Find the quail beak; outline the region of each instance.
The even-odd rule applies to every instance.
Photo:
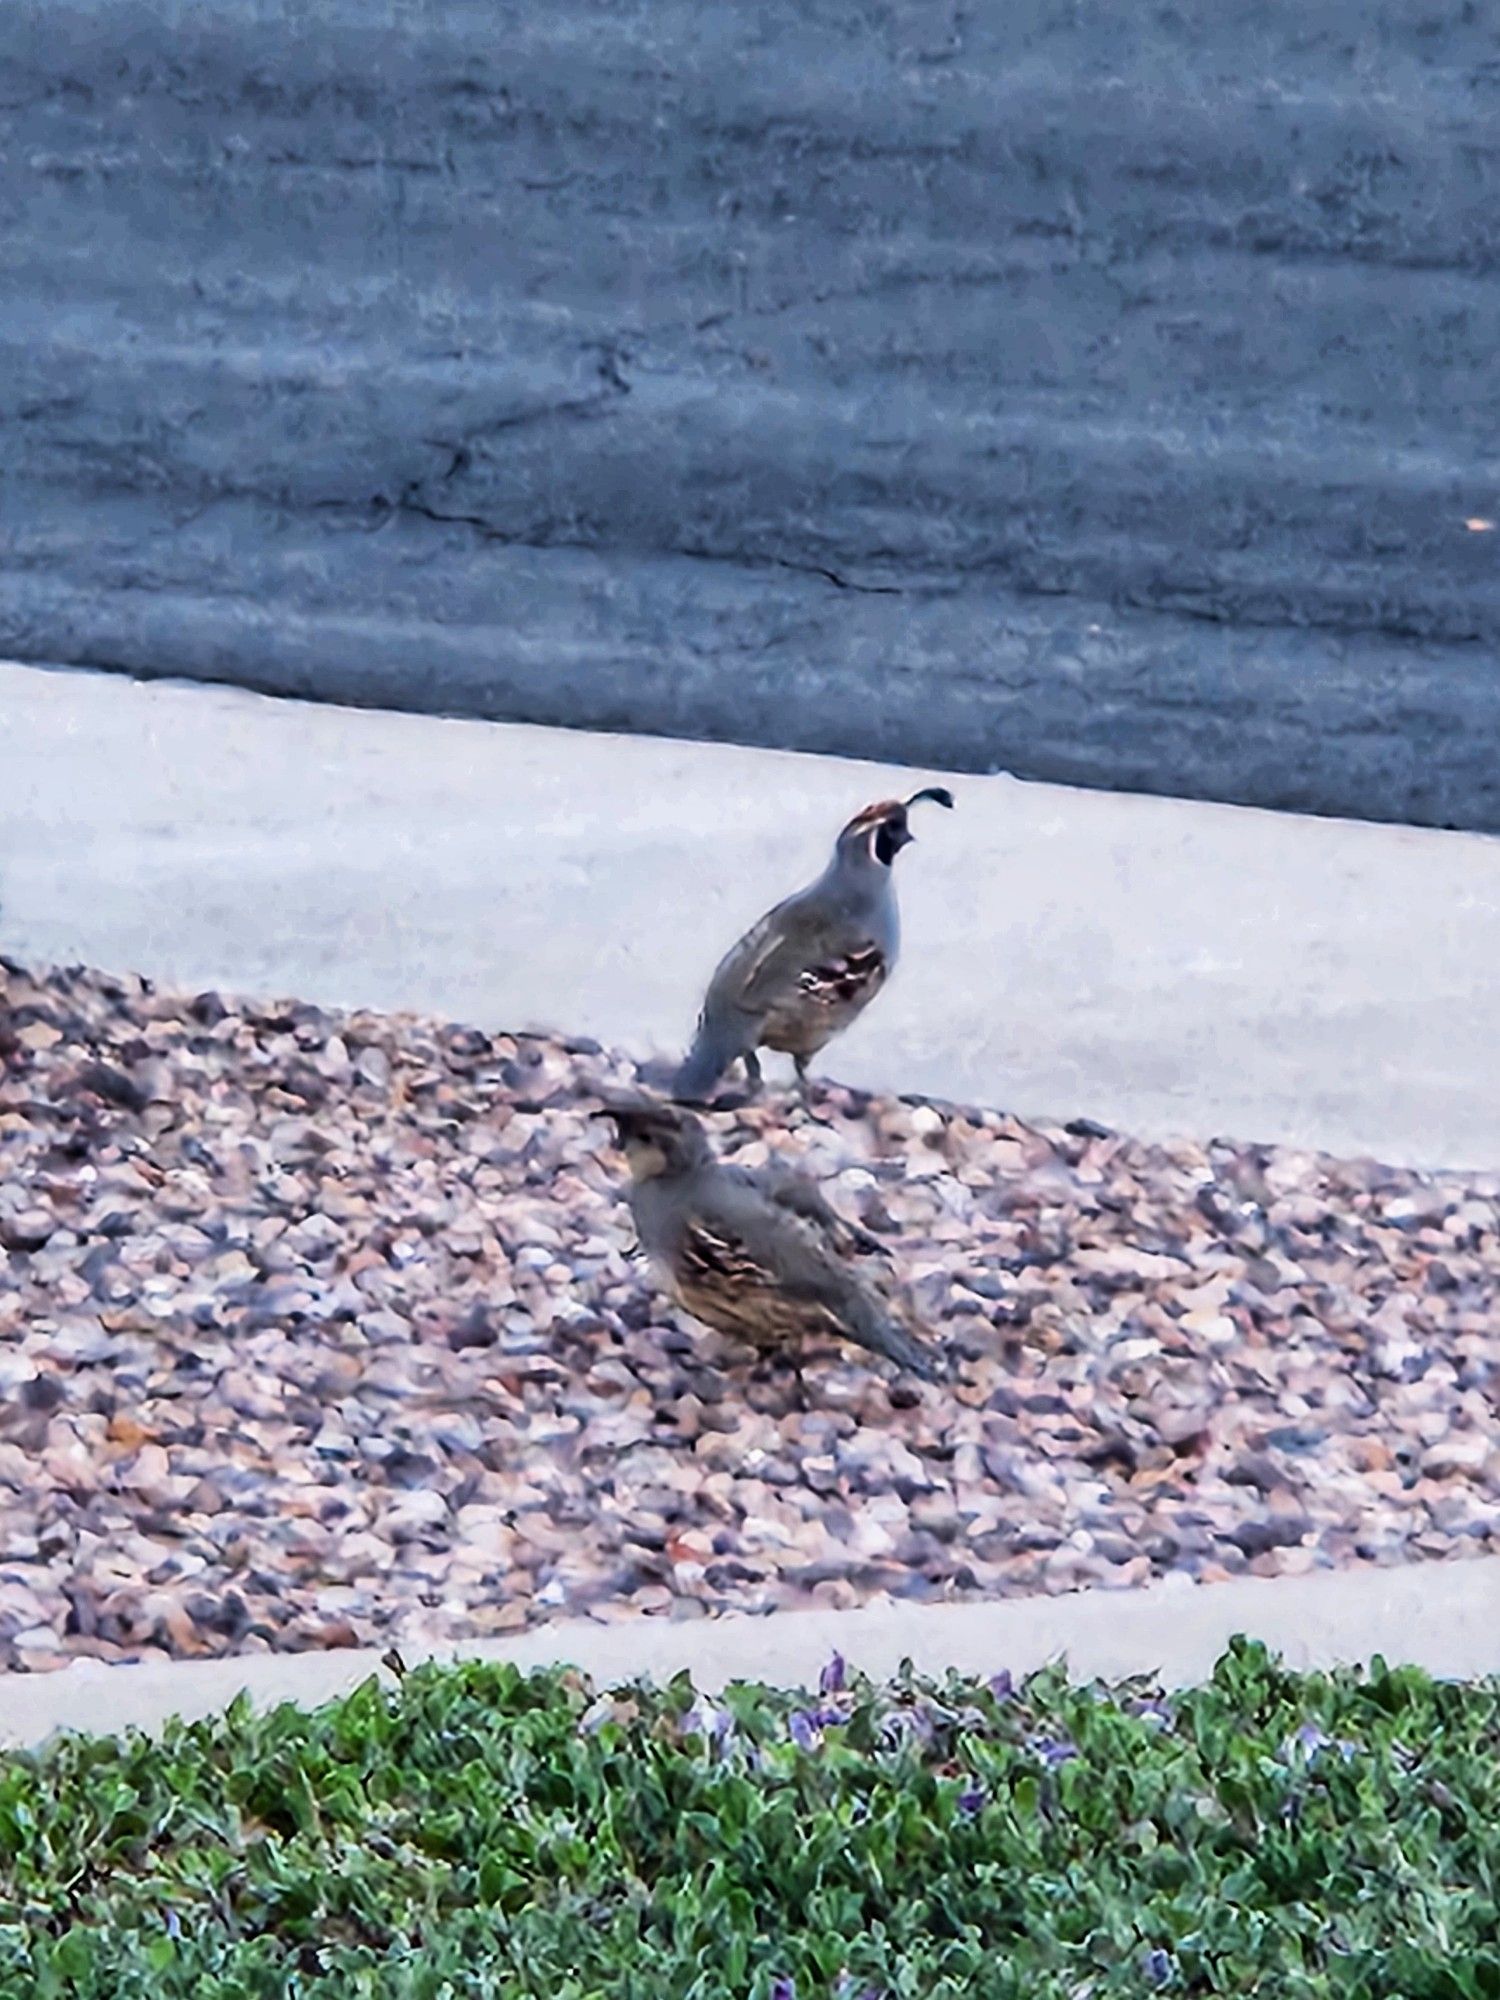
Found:
[[[613,1125],[618,1139],[622,1140],[639,1135],[641,1124],[641,1114],[632,1108],[620,1107],[605,1107],[600,1115]]]
[[[632,1145],[660,1145],[663,1134],[663,1118],[660,1108],[652,1105],[606,1103],[602,1106],[600,1115],[613,1123],[618,1144],[624,1149]]]
[[[634,1178],[636,1162],[640,1155],[643,1140],[638,1115],[629,1109],[605,1106],[599,1115],[612,1129],[611,1138],[614,1149],[623,1154]]]
[[[638,1107],[626,1104],[615,1104],[605,1101],[592,1116],[613,1126],[616,1138],[621,1139],[637,1128],[640,1114]]]
[[[616,1146],[624,1156],[632,1181],[638,1184],[667,1171],[668,1153],[661,1134],[651,1128],[648,1113],[638,1108],[606,1107],[604,1115],[613,1121],[616,1131]]]

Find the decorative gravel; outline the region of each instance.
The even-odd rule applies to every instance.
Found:
[[[636,1254],[598,1089],[632,1082],[631,1061],[586,1042],[485,1032],[417,1018],[159,992],[148,982],[78,970],[44,974],[0,960],[0,1665],[429,1641],[510,1631],[556,1615],[703,1617],[719,1611],[1130,1586],[1175,1569],[1203,1578],[1483,1553],[1500,1528],[1497,1176],[1437,1176],[1229,1141],[1147,1144],[1096,1129],[823,1089],[807,1114],[780,1094],[711,1120],[721,1150],[752,1166],[777,1151],[828,1181],[830,1197],[889,1239],[918,1316],[951,1350],[957,1379],[936,1389],[891,1378],[845,1349],[810,1353],[800,1378],[677,1316]]]

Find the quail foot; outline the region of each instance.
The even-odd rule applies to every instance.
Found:
[[[684,1310],[710,1327],[765,1349],[783,1350],[809,1338],[834,1338],[854,1343],[930,1381],[945,1372],[940,1354],[901,1323],[891,1306],[849,1261],[852,1253],[876,1240],[833,1210],[813,1183],[788,1170],[760,1173],[717,1161],[701,1124],[692,1114],[669,1104],[634,1103],[609,1106],[632,1177],[628,1197],[639,1242]]]
[[[791,1054],[804,1095],[809,1059],[853,1022],[883,988],[895,965],[899,944],[899,924],[893,877],[894,857],[913,839],[908,822],[909,808],[927,799],[951,809],[954,798],[944,787],[920,789],[905,801],[884,800],[863,808],[841,831],[828,867],[813,884],[775,906],[734,945],[712,975],[691,1048],[675,1076],[672,1095],[684,1102],[704,1102],[731,1064],[740,1061],[753,1088],[760,1085],[759,1048]]]

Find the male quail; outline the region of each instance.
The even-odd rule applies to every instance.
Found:
[[[826,870],[812,885],[775,906],[725,955],[711,979],[692,1046],[673,1081],[673,1095],[682,1101],[703,1102],[732,1062],[741,1061],[753,1088],[762,1082],[757,1050],[763,1047],[791,1054],[804,1093],[808,1060],[856,1018],[884,986],[896,962],[900,928],[891,867],[897,853],[914,838],[908,827],[908,808],[926,799],[952,809],[952,794],[943,787],[927,787],[905,801],[885,800],[866,807],[844,826]]]
[[[889,1305],[846,1260],[854,1248],[868,1248],[875,1239],[834,1212],[812,1181],[785,1168],[758,1173],[716,1160],[699,1120],[673,1105],[641,1102],[608,1107],[632,1176],[628,1198],[639,1241],[683,1308],[708,1326],[764,1348],[831,1336],[857,1344],[930,1381],[944,1372],[938,1354],[900,1323]]]

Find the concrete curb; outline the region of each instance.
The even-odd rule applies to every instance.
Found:
[[[911,772],[830,758],[298,704],[230,691],[0,665],[0,947],[27,959],[143,971],[175,985],[433,1012],[491,1027],[566,1029],[646,1054],[679,1051],[716,957],[759,911],[822,867],[835,826],[867,798],[913,789]],[[830,1055],[843,1081],[1064,1118],[1083,1113],[1144,1137],[1227,1134],[1428,1166],[1500,1166],[1500,1054],[1491,1027],[1500,945],[1500,840],[949,774],[959,803],[901,861],[905,958],[891,989]]]
[[[1199,1586],[1179,1577],[1139,1590],[924,1607],[883,1603],[845,1612],[800,1612],[684,1623],[651,1620],[627,1624],[562,1621],[516,1637],[405,1654],[409,1666],[420,1657],[508,1660],[523,1668],[571,1664],[602,1685],[667,1679],[684,1670],[707,1693],[739,1678],[788,1687],[811,1686],[833,1650],[873,1678],[888,1678],[908,1659],[924,1674],[990,1675],[1003,1667],[1019,1676],[1063,1657],[1079,1679],[1153,1674],[1172,1687],[1203,1681],[1235,1634],[1262,1639],[1297,1669],[1366,1662],[1376,1654],[1453,1679],[1500,1674],[1500,1556],[1388,1569],[1366,1568],[1277,1581],[1245,1579]],[[242,1692],[260,1709],[286,1701],[315,1707],[387,1671],[374,1650],[128,1666],[80,1662],[52,1674],[0,1676],[0,1747],[32,1748],[61,1730],[113,1734],[218,1714]]]

